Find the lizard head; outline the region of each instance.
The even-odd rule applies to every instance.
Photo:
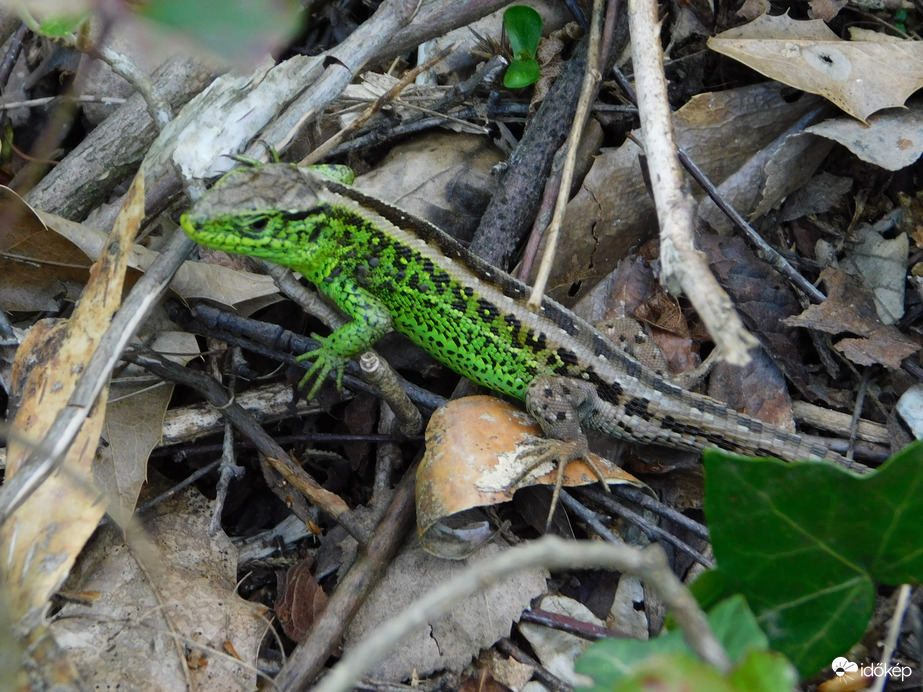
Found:
[[[314,263],[316,233],[327,218],[324,185],[313,174],[286,164],[271,164],[266,166],[237,168],[226,175],[181,218],[181,226],[190,238],[205,246],[239,254],[263,258],[305,273]]]

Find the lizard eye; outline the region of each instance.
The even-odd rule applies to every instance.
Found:
[[[249,230],[250,234],[255,236],[261,234],[266,230],[268,223],[268,218],[264,216],[265,217],[260,217],[251,222],[249,226]]]

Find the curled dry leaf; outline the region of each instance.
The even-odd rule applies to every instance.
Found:
[[[434,414],[426,430],[426,452],[417,472],[416,495],[418,533],[425,550],[443,557],[464,558],[490,536],[485,527],[474,526],[457,531],[446,527],[444,520],[468,509],[510,501],[518,488],[536,484],[555,485],[558,470],[551,464],[529,472],[520,455],[526,445],[542,432],[529,414],[505,402],[490,396],[475,396],[449,402]],[[579,486],[599,482],[593,470],[581,459],[567,465],[564,476],[564,487]],[[603,458],[592,455],[594,462],[601,471],[607,483],[628,483],[642,488],[642,482]]]
[[[302,640],[312,627],[319,613],[323,611],[327,603],[327,595],[311,571],[313,560],[309,555],[288,570],[284,577],[279,577],[279,591],[281,596],[275,605],[275,610],[284,631],[293,640],[297,642]]]
[[[733,58],[773,79],[810,93],[820,94],[857,119],[864,121],[873,113],[884,108],[901,106],[909,96],[923,85],[923,43],[908,40],[900,42],[843,41],[820,20],[796,21],[785,15],[776,17],[765,15],[748,24],[728,30],[709,39],[708,46],[715,51]]]

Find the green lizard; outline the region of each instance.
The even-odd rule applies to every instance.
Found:
[[[527,286],[484,262],[431,224],[357,190],[288,164],[232,170],[180,220],[190,238],[208,247],[266,259],[300,272],[352,320],[320,340],[322,346],[298,357],[313,362],[302,382],[311,398],[327,375],[334,372],[340,387],[346,363],[393,329],[403,334],[452,370],[487,388],[524,401],[549,438],[535,454],[563,465],[588,453],[584,426],[627,440],[693,450],[715,447],[747,455],[846,462],[822,444],[736,412],[715,399],[687,391],[665,380],[608,341],[583,320],[548,298],[537,313],[526,308]]]

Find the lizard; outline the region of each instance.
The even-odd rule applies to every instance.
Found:
[[[301,273],[350,320],[326,337],[313,336],[322,345],[297,357],[312,364],[300,383],[311,399],[329,374],[335,374],[340,389],[346,364],[391,330],[401,333],[453,371],[486,388],[522,401],[547,436],[532,453],[541,461],[556,460],[560,473],[570,461],[589,458],[585,427],[628,441],[694,451],[715,447],[746,456],[850,463],[822,443],[737,412],[714,398],[680,388],[622,350],[577,315],[546,296],[537,312],[527,308],[528,286],[484,261],[431,223],[347,185],[290,164],[276,163],[231,170],[182,217],[179,223],[190,238],[207,247],[268,260]]]

